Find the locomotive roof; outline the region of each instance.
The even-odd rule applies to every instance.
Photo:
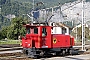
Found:
[[[26,27],[38,27],[42,26],[43,27],[47,27],[44,25],[35,25],[27,24],[23,26]]]
[[[48,27],[48,25],[45,25],[45,23],[33,23],[33,25],[31,24],[25,24],[24,27]],[[68,27],[69,29],[73,29],[71,28],[70,27],[65,25],[66,24],[59,23],[55,23],[55,26],[49,26],[51,27]]]

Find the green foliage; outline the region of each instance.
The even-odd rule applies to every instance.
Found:
[[[23,24],[23,19],[20,17],[12,19],[11,24],[11,28],[10,26],[11,29],[7,36],[12,39],[18,39],[18,36],[26,34],[25,33],[25,29],[21,26],[23,26],[22,22]]]
[[[32,0],[6,0],[4,1],[5,0],[1,1],[1,7],[2,15],[7,16],[5,15],[11,14],[15,14],[15,16],[17,16],[25,13],[29,13],[33,6],[31,5],[33,5]],[[54,0],[40,0],[42,1],[38,0],[35,0],[35,5],[36,7],[36,3],[40,2],[44,2],[45,4],[44,3],[45,7],[49,7],[57,5],[59,5],[59,2],[62,4],[66,2],[74,1],[76,0],[56,0],[58,1]]]
[[[9,26],[11,22],[10,21],[10,17],[6,18],[5,16],[9,15],[9,14],[13,15],[12,14],[18,17],[24,15],[22,14],[26,14],[29,13],[32,7],[31,6],[31,2],[23,2],[23,3],[13,0],[15,1],[9,0],[0,0],[0,30],[2,26]]]
[[[59,3],[63,4],[68,2],[77,1],[75,0],[34,0],[36,2],[34,3],[43,2],[46,7],[51,7],[59,4]],[[33,0],[13,0],[14,1],[23,2],[21,3],[26,2],[33,2]]]
[[[19,36],[25,35],[25,28],[21,26],[23,26],[23,21],[24,21],[21,17],[17,17],[13,19],[12,18],[11,25],[7,27],[3,27],[1,31],[0,32],[0,38],[2,39],[6,38],[11,39],[16,39],[14,40],[18,39],[18,35]]]
[[[31,8],[31,3],[30,2],[28,3],[21,3],[17,1],[14,1],[12,2],[8,0],[5,2],[6,3],[1,5],[2,7],[1,6],[2,15],[7,16],[5,15],[14,14],[16,16],[18,16],[25,13],[29,13]]]
[[[1,31],[0,29],[0,39],[8,37],[7,36],[7,32],[8,28],[7,27],[3,27]]]

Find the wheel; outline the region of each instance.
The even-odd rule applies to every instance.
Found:
[[[64,50],[62,50],[61,55],[64,56],[65,56],[66,51]]]
[[[66,52],[64,49],[62,53],[64,57],[65,54]]]
[[[28,54],[28,51],[25,49],[23,49],[23,53],[26,54]]]
[[[70,56],[71,55],[72,55],[73,50],[71,48],[69,51]]]
[[[56,56],[57,54],[59,56],[61,52],[56,52]]]
[[[39,57],[37,56],[32,56],[29,58],[37,59]]]
[[[22,50],[24,54],[26,54],[26,50],[24,49]]]

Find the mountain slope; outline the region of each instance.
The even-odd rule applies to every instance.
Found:
[[[35,4],[39,2],[43,2],[46,7],[49,7],[54,6],[60,4],[58,3],[64,4],[64,3],[76,1],[77,0],[34,0]],[[29,2],[27,3],[32,2],[33,2],[33,0],[11,0],[13,1],[17,1],[22,3]]]

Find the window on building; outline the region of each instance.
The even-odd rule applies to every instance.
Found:
[[[62,28],[62,34],[65,34],[66,32],[66,28]]]

